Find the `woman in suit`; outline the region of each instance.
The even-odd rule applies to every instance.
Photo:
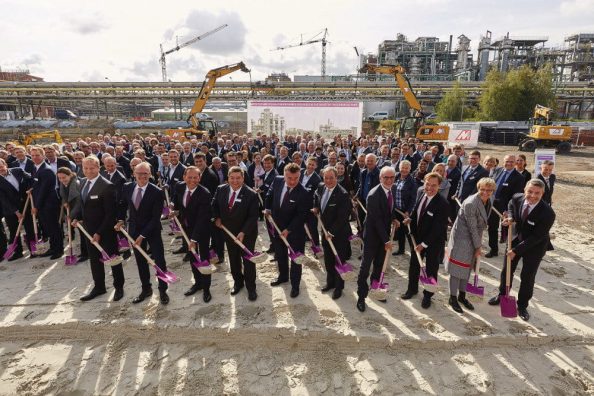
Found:
[[[399,164],[399,173],[396,174],[395,183],[394,183],[396,192],[394,198],[396,209],[405,213],[407,217],[411,214],[416,201],[417,188],[417,184],[411,173],[411,162],[407,160],[402,160]],[[399,249],[393,253],[394,256],[404,254],[405,248],[405,231],[406,227],[400,227],[397,232],[395,237],[398,242]],[[404,219],[401,214],[397,213],[395,215],[397,220],[402,222]]]
[[[445,262],[445,269],[450,275],[450,293],[449,304],[453,310],[459,313],[463,313],[459,301],[469,310],[474,310],[473,306],[466,298],[466,288],[471,270],[480,259],[482,243],[482,235],[488,224],[488,219],[491,209],[491,198],[496,188],[496,182],[490,178],[481,178],[477,184],[478,192],[468,197],[462,204],[452,228],[447,249],[448,253]]]
[[[64,210],[69,209],[70,213],[70,218],[72,219],[81,214],[81,203],[80,182],[78,179],[76,174],[66,167],[60,167],[57,171],[57,176],[60,186],[60,193],[61,203],[64,207]],[[86,246],[82,235],[78,235],[81,237],[79,262],[87,261],[88,257]],[[74,230],[71,224],[66,225],[71,228],[71,234],[74,241]]]

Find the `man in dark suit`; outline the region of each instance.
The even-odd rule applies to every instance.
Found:
[[[124,150],[122,146],[116,146],[115,149],[115,158],[118,165],[121,166],[124,172],[124,176],[129,180],[132,174],[130,164],[130,160],[125,156],[123,150]]]
[[[523,176],[515,170],[515,155],[506,155],[504,158],[504,166],[499,169],[493,174],[493,178],[496,182],[497,186],[494,195],[493,207],[502,213],[507,210],[509,202],[514,195],[522,192],[524,181]],[[498,256],[498,250],[500,216],[495,211],[491,211],[488,220],[488,240],[490,251],[484,256],[488,258]],[[501,230],[503,234],[505,228]]]
[[[179,154],[176,149],[169,150],[169,169],[165,177],[168,185],[171,191],[177,183],[183,180],[184,171],[186,167],[179,161]]]
[[[450,184],[450,188],[448,192],[448,201],[450,208],[449,218],[452,223],[455,219],[455,215],[457,211],[458,204],[453,198],[460,180],[461,174],[461,169],[457,166],[458,162],[458,157],[452,154],[448,158],[446,172],[446,177]]]
[[[98,242],[107,254],[114,255],[118,250],[115,229],[117,209],[116,200],[116,193],[114,185],[108,181],[99,174],[99,160],[94,156],[88,156],[83,161],[83,171],[86,178],[81,184],[81,211],[72,222],[74,227],[80,220],[84,228],[90,234],[94,241]],[[98,296],[106,293],[105,280],[105,266],[100,260],[101,254],[91,242],[86,240],[94,286],[90,293],[82,297],[80,301],[89,301]],[[113,301],[119,301],[124,295],[124,274],[122,264],[111,266],[115,291]]]
[[[554,162],[550,160],[546,160],[542,162],[540,169],[541,171],[537,178],[544,182],[545,188],[542,200],[552,206],[552,196],[554,191],[554,187],[556,179],[556,174],[552,173],[554,168]]]
[[[32,160],[35,166],[33,175],[35,179],[35,183],[33,185],[32,198],[35,207],[31,212],[38,217],[44,236],[49,238],[50,247],[48,251],[39,257],[49,257],[53,260],[63,256],[63,238],[58,221],[59,219],[60,203],[56,189],[57,178],[56,175],[45,161],[45,157],[44,150],[38,146],[34,146],[30,150]]]
[[[104,157],[103,162],[104,166],[104,170],[100,172],[101,176],[102,176],[109,181],[115,186],[116,190],[116,201],[119,202],[122,193],[123,187],[126,182],[125,176],[117,169],[117,160],[113,157]]]
[[[273,156],[269,154],[263,157],[262,163],[265,173],[260,176],[262,184],[256,192],[260,194],[260,197],[263,203],[266,198],[267,193],[278,174],[274,166],[275,160]],[[272,225],[268,224],[268,219],[266,218],[267,229],[269,237],[271,244],[267,251],[269,254],[274,252],[273,244],[272,242],[274,238],[273,233],[270,232]]]
[[[353,164],[350,171],[350,180],[352,181],[354,190],[356,191],[359,189],[360,177],[361,172],[365,169],[365,154],[358,155],[356,160]]]
[[[421,194],[409,218],[404,220],[404,224],[410,224],[412,234],[415,238],[416,246],[411,243],[411,256],[409,270],[409,278],[407,290],[400,298],[405,299],[410,299],[418,293],[418,287],[420,271],[420,264],[413,249],[419,252],[425,260],[427,276],[437,279],[439,265],[444,251],[447,233],[449,208],[447,201],[438,191],[442,181],[442,177],[434,172],[426,175],[424,179],[424,194]],[[435,294],[424,289],[423,293],[422,308],[427,309],[431,306],[431,297]]]
[[[322,222],[331,239],[342,262],[346,261],[349,248],[349,237],[352,233],[350,228],[349,219],[351,211],[351,204],[350,197],[347,191],[338,184],[338,173],[335,167],[329,167],[324,170],[324,184],[319,186],[315,192],[313,214],[320,214]],[[334,289],[332,298],[337,299],[341,297],[344,286],[344,281],[335,269],[336,261],[332,250],[326,237],[322,236],[322,246],[324,250],[324,260],[326,271],[326,283],[320,291],[326,292]]]
[[[218,186],[212,202],[213,213],[216,227],[224,226],[242,242],[250,251],[254,251],[258,232],[257,225],[259,213],[259,203],[256,193],[244,184],[244,172],[239,166],[233,166],[229,170],[228,178],[229,184]],[[229,258],[231,273],[234,281],[234,285],[231,291],[231,295],[237,295],[245,285],[248,292],[248,300],[253,301],[257,300],[256,285],[256,268],[254,263],[242,257],[244,252],[225,232],[225,241]]]
[[[517,194],[510,200],[508,208],[508,216],[513,220],[515,230],[511,248],[506,254],[511,260],[511,281],[513,281],[513,275],[521,258],[524,262],[520,277],[521,281],[517,299],[518,313],[521,318],[526,321],[530,318],[527,308],[533,293],[535,278],[541,261],[548,250],[553,250],[550,240],[549,232],[555,220],[556,215],[551,206],[542,200],[545,188],[545,183],[537,179],[532,179],[527,183],[523,194]],[[500,279],[499,294],[488,301],[490,305],[498,305],[500,301],[500,296],[506,294],[506,273],[507,267],[505,259]],[[507,226],[510,222],[506,219],[503,224]]]
[[[366,308],[365,300],[368,294],[369,288],[368,279],[371,271],[371,281],[375,280],[379,280],[386,252],[392,248],[392,242],[390,238],[390,228],[394,219],[394,197],[396,192],[394,187],[395,171],[392,167],[384,167],[379,173],[380,183],[371,189],[368,193],[366,205],[368,213],[364,225],[363,237],[364,245],[361,264],[359,271],[357,283],[358,287],[357,293],[358,295],[357,308],[360,312],[364,312]]]
[[[54,173],[57,174],[57,170],[61,167],[65,167],[71,169],[71,165],[70,162],[62,158],[57,157],[57,153],[53,145],[45,145],[44,150],[46,158],[46,162]]]
[[[197,168],[201,171],[200,184],[204,186],[213,196],[219,184],[219,179],[215,173],[212,169],[208,167],[205,153],[199,152],[194,155],[194,163]]]
[[[3,242],[0,246],[0,260],[6,251],[6,243],[11,244],[15,239],[18,223],[22,216],[26,216],[24,222],[27,235],[33,235],[33,230],[30,213],[22,213],[27,196],[27,191],[31,188],[33,181],[30,175],[18,167],[9,169],[5,160],[0,159],[0,206],[1,210],[0,215],[4,217],[9,230],[9,239],[7,242],[4,232],[4,227],[0,227],[0,232],[2,236]],[[17,247],[9,261],[13,261],[23,256],[22,238],[16,238],[17,243]]]
[[[289,156],[289,151],[287,147],[283,146],[280,149],[280,153],[278,159],[276,167],[278,174],[283,174],[284,168],[287,165],[292,162]]]
[[[119,201],[118,222],[115,228],[118,232],[128,216],[128,231],[131,237],[135,239],[135,245],[139,246],[146,251],[149,246],[152,257],[159,268],[165,272],[167,268],[164,255],[164,249],[161,234],[161,217],[164,199],[164,194],[162,190],[153,184],[149,183],[149,178],[151,174],[150,165],[144,162],[134,167],[135,182],[126,183],[122,190]],[[141,302],[153,294],[150,279],[150,270],[146,258],[134,248],[134,252],[142,287],[141,293],[132,302],[136,304]],[[169,298],[166,292],[168,287],[166,281],[158,280],[161,304],[168,304]],[[115,167],[115,159],[109,158],[113,160]]]
[[[210,167],[217,177],[218,179],[218,185],[223,184],[227,182],[228,167],[226,163],[222,162],[221,158],[217,157],[213,158],[211,167]]]
[[[183,150],[181,154],[180,152],[180,162],[185,166],[193,166],[194,164],[194,160],[193,156],[194,154],[192,151],[191,143],[187,141],[183,143]]]
[[[13,152],[16,158],[12,163],[9,163],[9,167],[12,168],[20,167],[23,171],[31,175],[32,175],[35,169],[35,166],[33,162],[26,154],[25,148],[21,146],[16,146]]]
[[[303,186],[299,184],[300,170],[299,166],[295,164],[288,164],[284,170],[284,177],[277,176],[267,192],[265,203],[266,213],[271,216],[294,251],[304,253],[305,239],[305,232],[304,225],[307,213],[310,207],[309,200],[309,195]],[[279,274],[277,279],[271,282],[271,286],[278,286],[289,281],[289,266],[288,249],[275,230],[272,242],[278,266]],[[299,294],[301,276],[302,270],[301,265],[291,261],[290,272],[291,289],[290,296],[295,299]]]
[[[314,157],[310,157],[307,161],[306,169],[302,170],[301,169],[300,182],[308,193],[310,197],[309,201],[310,209],[313,207],[314,196],[315,192],[322,181],[320,176],[314,171],[317,167],[317,161]],[[320,242],[318,228],[318,221],[316,216],[309,211],[306,218],[306,223],[313,239],[312,243],[319,247]]]
[[[468,157],[469,161],[469,165],[462,167],[460,179],[454,195],[462,202],[469,196],[477,192],[477,183],[481,178],[489,176],[489,172],[480,164],[480,152],[477,150],[473,150]],[[449,214],[451,218],[455,220],[459,209],[458,204],[454,208],[454,213]]]
[[[191,246],[189,247],[194,249],[198,252],[201,259],[208,260],[212,212],[211,206],[212,196],[204,186],[199,185],[200,181],[201,173],[197,167],[192,166],[187,168],[183,176],[184,181],[179,183],[175,187],[176,191],[175,198],[173,203],[175,212],[179,214],[179,219],[184,229],[190,240]],[[191,268],[194,279],[194,284],[183,295],[190,296],[194,294],[199,290],[203,290],[203,302],[208,303],[212,298],[210,291],[211,279],[211,275],[206,275],[202,274],[191,264]],[[188,261],[192,260],[188,253],[187,257]]]
[[[367,196],[372,189],[380,183],[380,171],[377,165],[377,156],[374,154],[366,154],[365,161],[366,168],[360,173],[359,184],[359,188],[357,191],[356,196],[362,205],[366,207]],[[360,221],[364,224],[366,214],[358,204],[357,208]]]

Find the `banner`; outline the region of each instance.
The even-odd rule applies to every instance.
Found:
[[[254,101],[248,101],[247,107],[248,131],[255,135],[259,133],[269,136],[273,133],[283,138],[287,135],[301,135],[308,133],[326,138],[332,138],[339,134],[345,138],[349,133],[356,137],[361,135],[363,104],[357,101],[340,101],[336,102],[328,101]]]
[[[556,154],[555,149],[536,149],[534,153],[535,165],[535,172],[534,170],[533,178],[537,177],[540,173],[541,165],[543,161],[548,160],[555,161],[555,156]]]
[[[462,144],[466,148],[473,148],[478,146],[478,142],[480,127],[480,123],[476,122],[471,122],[469,123],[446,123],[450,128],[448,139],[448,146],[452,147],[457,144]]]

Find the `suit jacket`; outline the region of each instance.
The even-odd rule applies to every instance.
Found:
[[[22,212],[27,196],[26,192],[32,185],[34,180],[31,175],[19,168],[12,168],[7,171],[14,176],[18,183],[19,187],[18,192],[11,183],[7,181],[4,177],[0,176],[0,205],[2,209],[1,214],[5,216],[13,215],[18,211]]]
[[[115,186],[100,175],[99,175],[88,192],[86,201],[82,201],[81,207],[83,211],[75,218],[82,221],[85,229],[91,236],[97,232],[101,237],[100,245],[109,253],[115,253],[117,249],[116,234],[114,228],[116,221],[117,211]],[[81,184],[81,194],[89,180],[85,178]]]
[[[523,191],[524,185],[524,179],[520,173],[513,169],[508,176],[505,182],[501,181],[501,185],[500,188],[496,188],[496,192],[493,194],[494,198],[493,204],[496,209],[502,212],[507,210],[508,204],[511,199],[514,195]],[[499,173],[498,178],[502,176],[504,170]]]
[[[367,167],[361,172],[359,180],[359,188],[357,192],[357,196],[358,196],[361,202],[365,204],[367,197],[364,193],[364,188],[363,183],[368,183],[369,187],[368,194],[373,188],[379,184],[379,168],[375,167],[370,173]]]
[[[157,177],[157,172],[159,172],[160,171],[159,166],[159,160],[158,155],[154,155],[154,156],[147,158],[146,160],[151,166],[151,170],[152,176],[156,181]],[[130,167],[130,179],[132,176],[132,172]],[[166,175],[161,175],[163,179],[165,179]]]
[[[211,168],[206,167],[201,176],[200,184],[204,186],[213,196],[216,190],[219,185],[219,178]]]
[[[279,157],[277,160],[277,162],[276,169],[279,175],[283,175],[285,166],[292,162],[290,158],[289,157],[285,157],[282,161]]]
[[[123,155],[118,158],[116,158],[116,162],[117,162],[119,166],[121,166],[126,179],[130,179],[132,173],[130,165],[130,160]]]
[[[273,219],[281,231],[286,229],[290,232],[287,238],[290,244],[294,246],[302,246],[305,242],[305,232],[304,225],[308,211],[311,207],[309,195],[303,186],[299,184],[289,192],[288,201],[283,205],[281,205],[281,195],[285,182],[283,176],[277,176],[271,186],[267,193],[265,201],[265,208],[271,211]]]
[[[127,181],[124,175],[120,171],[116,170],[111,178],[107,172],[101,172],[101,175],[107,180],[111,182],[115,186],[116,190],[116,201],[118,202],[121,200],[123,188]]]
[[[416,196],[417,188],[417,183],[410,173],[404,180],[404,184],[401,189],[401,208],[395,200],[395,207],[404,212],[411,214],[416,202],[417,194]],[[397,172],[394,185],[396,190],[397,183],[401,180],[401,174]],[[396,195],[393,196],[396,198]]]
[[[217,185],[223,184],[223,183],[227,182],[228,178],[228,167],[227,163],[221,163],[221,169],[223,178],[222,182],[218,172],[211,164],[210,168],[213,172],[217,178]]]
[[[327,188],[323,185],[319,185],[314,194],[314,202],[313,206],[318,209],[323,223],[326,230],[334,236],[334,243],[338,240],[347,241],[352,232],[349,221],[352,205],[348,192],[339,185],[334,188],[329,198],[324,211],[321,210],[321,204],[323,196]]]
[[[461,202],[469,196],[477,192],[477,183],[481,178],[488,177],[489,173],[486,169],[479,164],[474,170],[471,170],[469,165],[464,167],[461,172],[461,177],[457,189],[456,194],[459,198]]]
[[[355,163],[351,165],[350,172],[350,180],[352,181],[354,190],[357,191],[359,188],[360,179],[361,169],[357,163]]]
[[[509,201],[508,210],[514,220],[515,230],[515,236],[513,246],[514,252],[525,259],[532,260],[530,259],[539,260],[543,257],[547,250],[553,250],[550,240],[549,232],[555,220],[556,215],[551,206],[542,200],[537,204],[529,214],[524,222],[522,219],[522,213],[525,200],[523,193],[518,193]]]
[[[458,187],[461,176],[461,172],[459,168],[455,167],[452,169],[447,168],[446,171],[447,179],[450,183],[451,188],[450,189],[448,193],[448,199],[450,199],[456,192],[457,187]],[[448,173],[449,170],[449,175]]]
[[[547,184],[544,178],[540,173],[537,178],[539,179],[545,183],[545,187],[544,196],[543,194],[542,200],[550,205],[552,205],[552,197],[554,190],[554,186],[556,179],[556,175],[552,173],[549,177],[549,183]]]
[[[35,166],[33,162],[30,158],[27,157],[25,161],[25,166],[23,170],[31,175],[36,171]],[[15,168],[20,167],[20,164],[18,160],[16,160],[9,164],[10,169],[11,168]]]
[[[443,247],[446,239],[447,233],[449,209],[449,204],[442,195],[438,193],[431,200],[427,205],[424,213],[419,220],[418,215],[419,206],[426,194],[421,194],[415,205],[410,217],[411,219],[411,232],[415,235],[417,244],[425,244],[429,248],[433,249]]]
[[[56,158],[56,162],[57,166],[56,170],[60,168],[61,167],[65,167],[72,170],[70,161],[65,160],[61,158]],[[49,167],[49,162],[46,158],[46,161],[45,161],[48,165]]]
[[[183,202],[185,196],[186,186],[186,182],[180,182],[175,187],[174,202],[174,210],[179,211],[179,215],[180,220],[187,230],[188,236],[192,241],[200,242],[205,240],[208,241],[210,237],[212,210],[211,206],[212,196],[204,186],[198,185],[191,197],[188,207],[184,207]]]
[[[190,153],[186,155],[183,151],[181,154],[180,152],[180,162],[186,166],[193,166],[194,164],[193,152],[192,154],[190,151]]]
[[[160,236],[161,228],[161,215],[165,198],[164,193],[159,187],[151,183],[147,184],[141,201],[137,210],[134,204],[134,194],[137,187],[137,182],[129,182],[124,185],[122,189],[118,213],[118,220],[125,221],[128,216],[128,231],[132,238],[136,238],[141,235],[147,240],[156,236]]]
[[[380,242],[384,244],[390,240],[390,231],[391,223],[394,218],[395,214],[394,210],[390,213],[387,195],[381,185],[375,185],[368,194],[366,203],[367,213],[364,226],[363,237],[366,243],[376,243]],[[394,200],[395,192],[395,186],[392,186],[392,197]],[[396,207],[393,203],[392,208]]]
[[[257,197],[256,192],[244,184],[235,198],[233,206],[229,210],[229,202],[231,187],[227,184],[221,185],[217,188],[212,201],[213,217],[220,218],[223,225],[227,228],[235,235],[242,231],[245,235],[244,241],[255,242],[258,234],[259,201]]]
[[[322,180],[319,174],[314,171],[310,177],[308,181],[305,186],[304,186],[309,195],[311,199],[311,205],[313,205],[313,198],[316,191],[322,181]],[[305,174],[305,170],[302,170],[300,176],[299,182],[301,183],[303,179]]]
[[[262,192],[263,197],[265,197],[272,184],[278,175],[277,171],[273,168],[265,178],[266,174],[266,173],[262,174],[261,177],[263,179],[263,183],[261,187],[260,188],[261,194]]]
[[[174,167],[173,173],[169,172],[165,175],[164,175],[166,179],[167,185],[172,186],[181,181],[183,181],[183,175],[185,171],[186,167],[180,162]]]
[[[56,176],[47,163],[42,163],[38,170],[35,173],[35,182],[33,185],[32,198],[35,206],[39,211],[46,210],[56,210],[60,205],[56,188]]]

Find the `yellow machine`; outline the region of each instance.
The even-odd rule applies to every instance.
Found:
[[[396,81],[407,103],[415,112],[414,116],[405,117],[401,120],[400,125],[399,133],[401,137],[414,135],[417,138],[423,141],[447,142],[449,134],[449,126],[441,125],[435,125],[425,124],[426,116],[423,112],[422,106],[417,99],[406,75],[406,71],[402,66],[367,64],[359,71],[363,73],[369,72],[374,73],[394,75]]]
[[[201,138],[206,132],[210,138],[215,136],[217,132],[216,121],[209,117],[200,117],[200,114],[204,107],[215,85],[217,79],[238,70],[245,72],[250,72],[242,61],[238,63],[229,65],[210,70],[207,74],[197,98],[189,114],[188,121],[192,126],[189,128],[169,129],[165,131],[165,134],[179,140],[183,140],[190,139],[194,137]]]
[[[19,145],[27,146],[33,144],[55,143],[62,144],[63,142],[62,138],[58,130],[51,131],[47,131],[30,133],[26,133],[19,135],[18,140]]]
[[[537,104],[534,110],[534,115],[530,122],[531,126],[530,131],[519,143],[519,149],[525,151],[533,151],[538,147],[554,147],[558,153],[567,153],[571,151],[571,127],[552,124],[551,117],[554,110]]]

